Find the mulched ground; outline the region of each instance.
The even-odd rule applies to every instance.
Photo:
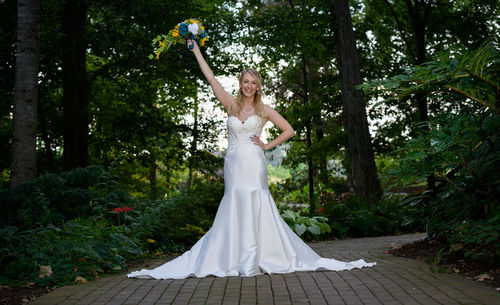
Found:
[[[474,281],[480,282],[497,290],[500,291],[500,268],[484,262],[476,262],[466,259],[461,252],[455,252],[448,254],[444,251],[439,255],[440,249],[447,249],[447,244],[436,240],[429,241],[427,240],[422,240],[399,247],[388,251],[391,255],[414,259],[431,264],[432,268],[438,272],[456,273],[466,277]]]
[[[33,301],[37,298],[43,295],[53,291],[56,287],[39,287],[34,285],[34,283],[28,283],[27,285],[20,287],[0,286],[0,304],[11,305],[22,305],[27,304]],[[127,264],[128,267],[132,268],[145,265],[147,268],[151,265],[156,265],[161,264],[165,262],[165,258],[171,259],[179,255],[179,253],[166,253],[154,258],[142,259],[136,261],[130,264]]]
[[[21,287],[0,286],[0,304],[15,305],[26,304],[43,295],[52,291],[52,288],[46,287],[37,287],[29,284]]]

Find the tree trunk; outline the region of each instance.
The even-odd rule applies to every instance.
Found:
[[[192,137],[193,137],[190,150],[189,170],[188,179],[188,189],[190,189],[192,185],[194,177],[194,168],[197,164],[197,158],[196,154],[197,154],[198,131],[198,125],[199,117],[198,112],[199,108],[198,104],[198,100],[195,96],[194,118],[194,123],[192,131]]]
[[[307,153],[308,175],[309,197],[309,212],[311,216],[314,215],[315,210],[314,193],[314,177],[313,160],[310,152]],[[308,77],[306,65],[306,60],[304,56],[302,56],[302,65],[301,69],[303,80],[302,95],[303,93],[304,106],[305,104],[306,108],[309,103],[309,92]],[[306,140],[307,148],[310,149],[312,145],[311,118],[307,118],[306,129]]]
[[[44,158],[45,164],[41,164],[39,161],[39,167],[44,167],[40,170],[46,170],[50,172],[55,172],[54,156],[55,154],[52,148],[52,140],[49,134],[49,129],[45,113],[43,108],[40,103],[38,106],[39,129],[39,133],[40,137],[44,142],[45,154]]]
[[[156,200],[158,196],[157,181],[157,170],[156,159],[152,154],[151,156],[151,161],[149,174],[150,188],[150,196],[151,200]]]
[[[62,20],[62,30],[63,34],[62,43],[63,107],[63,122],[64,126],[63,135],[64,144],[63,159],[63,164],[65,171],[79,167],[83,167],[88,165],[88,135],[89,131],[88,104],[88,88],[86,70],[86,49],[87,47],[85,39],[86,7],[85,1],[81,0],[70,1],[66,0],[64,4]]]
[[[10,188],[15,189],[18,185],[35,177],[37,172],[36,132],[37,122],[38,86],[40,39],[39,21],[40,15],[39,0],[18,0],[17,28],[16,74],[14,99],[13,122],[12,151],[10,182]]]
[[[316,210],[315,206],[314,195],[314,175],[313,160],[312,156],[309,152],[307,155],[308,174],[309,196],[309,200],[310,210],[309,212],[311,216],[315,214],[315,210]],[[309,121],[306,126],[306,141],[308,149],[312,146],[311,131],[311,125]]]
[[[328,176],[328,169],[327,158],[325,154],[321,153],[319,157],[318,164],[319,162],[319,178],[321,182],[325,185],[328,185],[329,181]],[[316,128],[316,132],[317,142],[319,143],[323,140],[324,136],[324,131],[321,126],[318,125]],[[319,120],[315,122],[319,122],[321,120]]]
[[[414,65],[421,65],[427,61],[426,54],[426,44],[425,40],[426,22],[427,17],[432,7],[431,5],[432,1],[428,1],[425,7],[424,16],[421,15],[419,7],[421,3],[417,0],[413,5],[411,1],[406,0],[406,2],[416,40],[416,57],[414,60]],[[419,121],[424,123],[421,128],[423,133],[429,133],[429,126],[427,123],[429,119],[428,112],[428,103],[426,94],[418,91],[415,95],[415,99],[417,103],[418,109]],[[434,174],[430,174],[427,178],[427,188],[434,191],[436,187],[435,183],[436,179]]]
[[[336,54],[340,76],[341,89],[343,100],[344,126],[346,133],[348,142],[351,168],[354,181],[354,188],[356,195],[367,200],[375,200],[380,198],[382,193],[380,183],[377,176],[373,149],[369,132],[363,92],[355,87],[361,83],[359,63],[352,23],[349,8],[348,0],[330,0],[331,15],[336,25],[335,31],[336,41]]]

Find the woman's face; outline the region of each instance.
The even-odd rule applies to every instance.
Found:
[[[257,84],[257,80],[249,73],[248,72],[243,75],[243,76],[240,82],[240,87],[244,96],[247,97],[253,97],[259,88]]]

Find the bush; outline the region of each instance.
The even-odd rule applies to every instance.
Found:
[[[327,223],[325,223],[329,220],[325,217],[319,216],[315,216],[311,217],[307,216],[309,212],[308,208],[303,208],[297,211],[292,210],[285,205],[281,205],[279,208],[280,210],[280,214],[283,219],[288,225],[298,236],[307,241],[310,241],[314,239],[318,240],[322,238],[325,234],[330,233],[331,229]]]
[[[364,202],[354,195],[350,193],[345,193],[338,195],[332,193],[322,196],[321,207],[318,211],[329,219],[328,223],[332,229],[331,236],[336,238],[373,236],[377,236],[397,234],[413,232],[423,229],[423,221],[418,221],[420,213],[418,209],[400,204],[400,198],[395,197],[391,198],[387,198],[375,203],[368,203]]]
[[[96,217],[87,219],[79,218],[62,223],[59,227],[50,224],[34,229],[22,231],[15,227],[9,226],[0,229],[0,240],[3,246],[0,252],[0,282],[6,283],[30,281],[41,285],[64,285],[72,283],[78,275],[88,279],[95,278],[102,274],[126,269],[126,260],[134,259],[141,255],[141,251],[135,238],[131,237],[130,230],[124,226],[112,226],[104,219]],[[40,266],[50,266],[54,273],[48,277],[38,278]]]
[[[117,184],[117,178],[98,166],[91,166],[86,168],[80,168],[70,171],[57,174],[45,174],[19,186],[14,192],[3,190],[0,194],[0,203],[2,210],[9,213],[1,213],[0,223],[14,225],[21,230],[35,228],[44,225],[51,224],[56,226],[66,221],[82,217],[89,217],[93,215],[110,216],[109,212],[112,208],[135,204],[133,198],[122,188]]]
[[[476,50],[452,56],[448,53],[440,54],[438,60],[413,67],[404,74],[387,79],[374,81],[364,87],[371,87],[375,90],[390,91],[390,99],[408,97],[414,94],[425,94],[427,98],[440,107],[436,109],[437,114],[411,128],[420,134],[406,143],[405,147],[397,152],[400,157],[396,161],[399,166],[393,169],[392,175],[400,185],[406,185],[415,181],[422,181],[434,177],[436,181],[435,186],[431,183],[428,190],[420,194],[411,196],[404,200],[407,205],[419,208],[425,216],[427,232],[430,239],[439,239],[449,244],[449,252],[462,251],[464,255],[474,260],[486,260],[496,264],[500,261],[498,229],[497,223],[500,216],[500,127],[499,91],[498,74],[500,68],[500,51],[494,43],[488,41]]]
[[[458,251],[462,252],[463,256],[470,259],[484,261],[490,264],[500,266],[499,257],[500,259],[500,214],[498,211],[495,216],[486,219],[482,219],[474,221],[469,220],[459,223],[455,223],[451,231],[449,242],[450,242],[450,247],[449,252],[454,252]]]
[[[425,216],[428,234],[431,239],[440,239],[450,244],[450,252],[461,250],[473,259],[479,260],[500,261],[500,254],[497,247],[492,247],[492,242],[498,244],[500,240],[496,234],[497,227],[492,224],[500,217],[500,170],[500,121],[500,117],[491,111],[476,113],[470,110],[464,110],[457,114],[443,114],[436,119],[429,134],[409,142],[406,148],[408,154],[401,162],[401,166],[395,174],[404,178],[408,175],[423,177],[433,173],[437,178],[437,185],[435,189],[409,197],[405,201],[408,205],[417,207],[422,210]],[[424,146],[426,142],[432,141],[433,145],[425,150],[417,148]],[[491,235],[485,231],[485,227],[491,228]]]
[[[184,249],[182,246],[187,247],[193,245],[211,226],[224,192],[224,186],[220,181],[214,180],[212,181],[195,181],[190,189],[182,192],[172,197],[151,202],[140,207],[141,211],[136,211],[136,216],[130,226],[137,235],[140,240],[153,239],[157,248],[167,252],[178,252]]]
[[[195,180],[191,188],[165,199],[140,204],[118,185],[116,177],[107,173],[102,167],[90,167],[57,174],[47,174],[22,185],[14,192],[4,190],[1,195],[3,208],[12,207],[10,217],[4,217],[0,226],[0,282],[13,284],[31,281],[43,285],[62,285],[71,283],[79,275],[87,279],[94,278],[102,274],[126,269],[126,262],[137,259],[154,251],[179,252],[196,242],[210,227],[224,192],[224,184],[217,180],[200,181]],[[50,266],[54,275],[38,279],[40,266]],[[129,205],[127,212],[112,211],[117,208],[121,209]]]

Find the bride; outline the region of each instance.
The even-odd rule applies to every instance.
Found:
[[[256,70],[244,69],[239,76],[239,92],[235,98],[225,91],[204,59],[196,43],[189,39],[188,44],[191,48],[203,73],[218,99],[227,111],[228,145],[225,157],[224,171],[225,191],[211,229],[188,251],[179,257],[152,270],[144,269],[130,273],[127,277],[140,278],[169,279],[178,279],[192,276],[201,277],[212,275],[221,277],[228,276],[253,276],[262,274],[283,273],[298,271],[311,271],[320,269],[333,270],[344,270],[372,266],[376,263],[367,263],[362,259],[350,262],[345,262],[320,257],[290,229],[280,216],[275,203],[269,192],[266,161],[264,151],[271,149],[295,135],[293,128],[279,113],[269,106],[262,103],[261,77]],[[271,142],[264,144],[259,137],[266,121],[271,121],[283,132]]]

